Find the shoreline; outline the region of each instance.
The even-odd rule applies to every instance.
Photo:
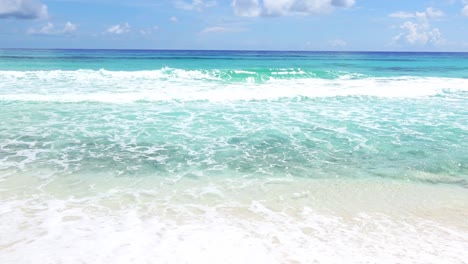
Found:
[[[244,259],[256,259],[260,263],[311,263],[313,259],[324,262],[345,261],[350,258],[358,262],[381,260],[421,263],[428,260],[462,263],[468,253],[462,249],[468,247],[468,190],[462,187],[444,184],[417,183],[392,180],[337,179],[333,180],[294,178],[272,179],[237,179],[217,178],[183,179],[171,183],[164,180],[145,179],[136,184],[132,178],[103,179],[92,184],[79,178],[57,177],[35,194],[32,189],[25,189],[23,198],[0,191],[2,199],[0,222],[5,223],[0,245],[0,261],[5,262],[27,262],[40,256],[45,261],[73,263],[95,261],[96,255],[98,262],[119,261],[188,261],[192,263],[215,263],[224,258],[224,263],[239,263]],[[60,253],[53,255],[43,255],[53,250]],[[30,178],[20,182],[34,182]]]

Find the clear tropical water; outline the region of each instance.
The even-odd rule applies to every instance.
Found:
[[[7,263],[85,263],[350,263],[441,262],[462,263],[468,259],[468,66],[468,53],[338,53],[314,52],[175,51],[55,50],[0,50],[0,262]]]

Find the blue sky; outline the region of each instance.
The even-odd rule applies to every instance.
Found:
[[[120,48],[143,49],[242,49],[265,50],[351,50],[468,51],[468,0],[442,0],[436,1],[406,0],[195,0],[12,0],[0,0],[0,48]]]

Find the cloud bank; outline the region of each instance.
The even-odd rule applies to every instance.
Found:
[[[34,0],[0,0],[0,18],[4,18],[27,19],[44,19],[48,17],[48,10],[46,5],[38,1]]]
[[[349,8],[355,5],[355,0],[261,0],[233,0],[232,5],[234,12],[237,16],[251,17],[264,16],[278,16],[301,15],[311,15],[315,14],[328,13],[332,11],[336,8]]]
[[[393,39],[395,42],[402,41],[412,45],[420,45],[422,46],[431,44],[432,45],[439,45],[442,41],[442,34],[439,28],[434,27],[434,28],[430,25],[430,20],[440,18],[445,16],[444,12],[430,7],[422,12],[413,12],[415,13],[401,11],[389,14],[389,17],[403,19],[413,19],[404,22],[400,25],[401,33],[394,37]]]

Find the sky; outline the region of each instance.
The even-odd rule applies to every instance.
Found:
[[[232,50],[309,50],[390,51],[468,51],[468,0],[258,0],[0,0],[0,48],[85,48],[108,49],[209,49]]]

